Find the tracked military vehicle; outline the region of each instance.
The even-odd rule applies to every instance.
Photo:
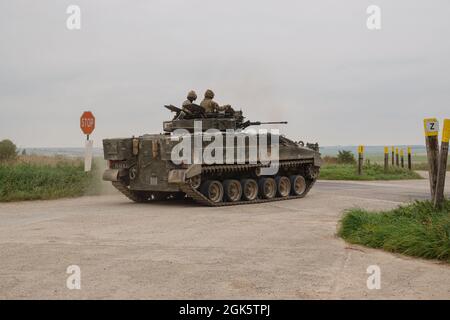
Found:
[[[241,111],[235,111],[230,108],[224,112],[205,113],[202,107],[194,104],[182,109],[172,106],[165,107],[175,113],[174,119],[163,123],[164,133],[143,135],[138,137],[107,139],[103,140],[104,157],[108,162],[108,169],[104,172],[103,179],[112,182],[113,186],[130,199],[136,202],[146,202],[176,199],[188,197],[203,205],[216,206],[246,204],[291,199],[304,197],[313,186],[319,173],[321,161],[318,145],[292,141],[284,136],[268,132],[263,134],[250,130],[255,126],[263,124],[274,124],[278,122],[268,123],[245,121]],[[264,148],[266,158],[258,150],[264,142],[268,142]],[[215,144],[215,148],[211,147],[212,140]],[[272,157],[276,151],[278,157]]]

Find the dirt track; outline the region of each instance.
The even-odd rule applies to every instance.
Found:
[[[320,181],[306,198],[266,204],[218,208],[201,207],[187,201],[152,204],[133,204],[119,194],[59,200],[0,204],[0,298],[237,298],[281,298],[285,299],[320,298],[426,298],[450,299],[450,265],[411,258],[347,244],[335,235],[338,221],[344,209],[357,206],[375,209],[391,208],[401,203],[428,197],[428,180],[387,182],[346,182]],[[66,285],[66,267],[74,264],[81,267],[81,290],[67,290]],[[366,285],[368,265],[378,265],[381,269],[381,290],[369,290]]]

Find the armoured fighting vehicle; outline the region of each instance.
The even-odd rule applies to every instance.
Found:
[[[294,141],[273,132],[261,133],[251,129],[256,125],[280,123],[281,122],[257,122],[245,121],[241,111],[235,111],[230,108],[223,112],[205,113],[202,107],[194,104],[180,109],[171,105],[165,107],[175,113],[174,119],[163,123],[164,133],[143,135],[138,137],[107,139],[103,139],[104,157],[108,162],[108,166],[103,175],[103,179],[112,182],[113,186],[130,199],[136,202],[149,202],[157,200],[168,200],[188,197],[203,205],[218,206],[256,203],[305,197],[318,177],[321,161],[318,145]]]

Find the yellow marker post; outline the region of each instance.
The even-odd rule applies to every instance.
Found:
[[[361,145],[359,146],[358,147],[358,175],[361,175],[362,173],[363,160],[364,156],[363,157],[364,151],[364,147],[365,146]]]
[[[408,169],[411,170],[412,170],[412,149],[413,148],[409,147],[407,149],[408,156],[407,154],[408,165]]]
[[[434,205],[436,208],[441,206],[443,202],[444,198],[445,181],[447,168],[448,152],[449,147],[450,131],[450,119],[445,119],[444,121],[441,146],[440,155],[438,163],[438,169],[436,185],[436,191],[434,201]]]
[[[429,176],[431,197],[432,201],[435,197],[436,186],[437,180],[438,163],[439,153],[439,143],[438,139],[439,127],[439,121],[435,118],[428,118],[424,120],[424,131],[426,143],[427,155],[429,167]]]
[[[403,148],[401,149],[400,150],[401,167],[404,168],[404,149]]]
[[[384,169],[386,173],[388,171],[389,163],[389,149],[388,147],[384,147]]]
[[[394,160],[395,162],[395,157],[394,155],[395,149],[393,145],[391,148],[391,158],[392,166],[393,166],[395,165]]]
[[[442,142],[449,143],[450,137],[450,119],[446,119],[444,120],[443,133],[442,138]]]
[[[399,148],[396,148],[395,151],[395,159],[396,165],[398,168],[399,164]]]

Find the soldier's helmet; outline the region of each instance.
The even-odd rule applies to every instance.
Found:
[[[205,94],[205,98],[213,99],[214,97],[214,92],[212,90],[208,89],[209,90],[206,90]]]
[[[193,101],[197,99],[197,95],[195,91],[193,90],[192,90],[188,92],[187,99],[191,101]]]

